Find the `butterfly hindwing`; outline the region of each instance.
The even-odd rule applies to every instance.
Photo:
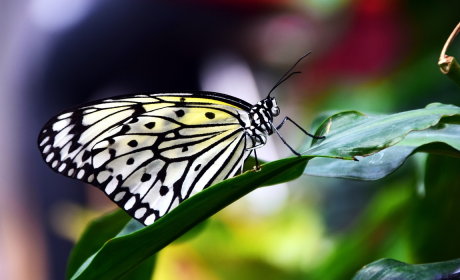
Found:
[[[244,129],[239,122],[236,109],[221,105],[201,106],[182,106],[168,107],[144,113],[116,128],[105,139],[94,146],[92,156],[97,185],[115,202],[135,218],[146,224],[150,224],[171,210],[185,199],[211,185],[234,175],[238,168],[244,162],[245,144]]]

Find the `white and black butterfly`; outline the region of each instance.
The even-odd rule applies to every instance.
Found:
[[[51,119],[42,129],[38,139],[38,145],[44,160],[54,171],[96,186],[130,215],[145,225],[149,225],[163,216],[189,197],[212,185],[235,175],[251,152],[265,144],[268,136],[276,132],[293,153],[300,155],[292,149],[279,134],[278,130],[286,120],[290,120],[305,133],[315,138],[324,138],[311,135],[286,116],[277,128],[273,123],[273,117],[278,116],[280,111],[275,99],[269,95],[276,87],[292,75],[300,72],[294,72],[287,76],[294,67],[305,55],[282,77],[265,99],[253,105],[234,97],[220,93],[206,92],[147,93],[121,96],[90,102],[64,111]]]

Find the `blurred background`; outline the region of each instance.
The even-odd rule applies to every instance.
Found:
[[[254,103],[262,99],[290,66],[307,51],[314,52],[296,68],[303,72],[283,84],[274,93],[281,108],[281,116],[288,115],[308,130],[315,116],[324,111],[357,110],[366,113],[389,113],[421,108],[434,101],[460,105],[459,89],[439,71],[437,60],[446,39],[460,20],[460,1],[455,1],[375,0],[233,0],[158,1],[136,0],[0,0],[0,175],[0,279],[63,279],[70,250],[88,221],[115,207],[99,190],[54,173],[43,163],[36,144],[39,131],[49,118],[68,107],[90,100],[121,94],[158,90],[205,90],[227,93]],[[441,249],[428,252],[422,248],[431,241],[420,236],[431,224],[414,226],[412,216],[424,214],[413,209],[420,199],[415,193],[424,156],[412,158],[399,170],[382,180],[371,182],[318,178],[306,176],[289,184],[261,189],[228,207],[209,220],[199,234],[189,241],[170,245],[160,253],[154,279],[348,279],[364,265],[384,257],[414,263],[440,261],[460,257]],[[271,137],[261,156],[268,161],[292,155],[277,137]],[[282,133],[292,146],[300,148],[308,139],[290,124],[283,127]],[[446,238],[453,237],[452,220],[437,225]],[[460,56],[458,39],[447,54]],[[453,200],[449,213],[458,208]]]

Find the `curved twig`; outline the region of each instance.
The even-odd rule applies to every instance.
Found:
[[[459,23],[450,35],[443,48],[439,59],[438,65],[440,65],[440,68],[443,73],[446,74],[449,72],[451,62],[452,62],[453,57],[446,55],[446,52],[448,48],[457,35],[460,33],[460,23]]]

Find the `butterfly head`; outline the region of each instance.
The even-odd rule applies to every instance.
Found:
[[[273,97],[267,97],[267,98],[263,100],[263,107],[269,112],[270,112],[273,117],[275,117],[279,115],[280,114],[280,110],[279,106],[278,106],[275,98]]]
[[[272,129],[272,125],[273,117],[280,115],[280,110],[274,97],[267,97],[256,104],[250,109],[249,115],[251,120],[250,129],[253,133],[257,134],[270,135],[274,132]]]

